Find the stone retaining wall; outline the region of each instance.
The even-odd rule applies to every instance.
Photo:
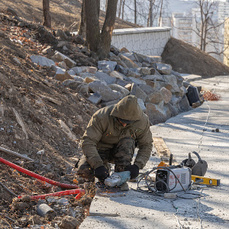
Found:
[[[146,27],[144,28],[135,28],[121,29],[117,29],[113,31],[112,40],[112,45],[120,49],[124,47],[130,51],[131,51],[146,55],[160,56],[162,53],[166,44],[171,36],[170,32],[171,28],[169,27]]]

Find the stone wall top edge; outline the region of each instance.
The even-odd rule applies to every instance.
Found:
[[[113,30],[113,35],[134,34],[142,33],[146,33],[163,32],[170,31],[171,29],[171,27],[145,27],[143,28],[131,28],[121,29],[117,29]]]

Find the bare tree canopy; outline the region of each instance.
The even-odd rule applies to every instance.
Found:
[[[168,0],[136,0],[132,1],[132,0],[127,1],[123,0],[119,0],[118,3],[118,11],[117,15],[118,17],[123,19],[124,20],[131,21],[132,23],[139,24],[147,26],[151,26],[155,25],[156,26],[162,21],[162,17],[165,9],[168,4]]]
[[[223,38],[220,32],[222,29],[223,24],[224,26],[224,20],[223,22],[219,22],[214,16],[214,15],[217,10],[217,4],[219,3],[209,0],[198,0],[196,3],[198,7],[198,11],[199,10],[195,16],[195,26],[194,31],[199,39],[199,48],[203,51],[207,52],[210,54],[215,54],[219,56],[225,52],[225,46]]]

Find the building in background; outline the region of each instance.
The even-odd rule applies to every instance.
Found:
[[[192,26],[192,17],[190,14],[189,16],[184,13],[173,13],[172,16],[171,20],[172,32],[172,36],[179,39],[184,41],[187,43],[192,44],[192,31],[193,33]]]

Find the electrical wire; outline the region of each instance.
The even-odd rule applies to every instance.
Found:
[[[205,128],[208,122],[210,116],[211,110],[210,106],[209,105],[207,100],[206,103],[206,104],[208,108],[208,112],[203,128],[202,133],[200,138],[199,143],[197,147],[198,148],[198,152],[199,154],[201,150],[200,149],[201,144],[202,146],[203,140],[203,139]]]

